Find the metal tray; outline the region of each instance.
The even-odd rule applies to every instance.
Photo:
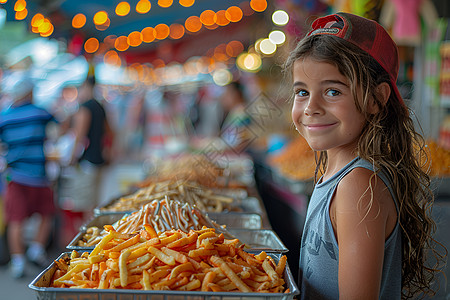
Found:
[[[244,229],[235,229],[228,229],[228,233],[229,232],[237,238],[243,243],[247,246],[249,251],[258,251],[275,252],[279,252],[283,253],[289,251],[280,239],[273,230],[267,229],[256,229],[252,230]]]
[[[262,214],[263,210],[260,202],[257,198],[253,197],[246,197],[242,199],[236,198],[234,206],[237,210],[241,210],[241,212]],[[118,214],[122,215],[126,213],[131,213],[136,210],[124,211],[108,211],[102,210],[111,205],[120,199],[120,198],[115,198],[101,206],[94,208],[94,216],[97,216],[105,214]],[[227,211],[222,212],[226,213]],[[212,212],[207,212],[210,213]]]
[[[174,291],[154,291],[111,289],[83,289],[57,288],[49,287],[53,275],[56,269],[56,265],[54,262],[39,274],[28,286],[36,292],[37,299],[42,300],[110,300],[205,300],[240,300],[248,298],[252,299],[271,300],[290,300],[300,293],[287,262],[284,274],[284,279],[290,292],[282,293],[252,293],[230,292],[196,292]],[[277,263],[281,255],[280,253],[268,253]],[[70,255],[70,252],[63,252],[56,260],[64,257]]]
[[[233,228],[258,229],[262,228],[262,221],[260,215],[252,213],[245,213],[229,212],[227,213],[211,213],[207,214],[210,219],[214,221],[219,225],[226,225],[227,232],[228,231]],[[66,247],[67,249],[74,250],[82,250],[93,249],[95,246],[86,247],[77,245],[78,241],[83,237],[89,227],[95,226],[102,229],[104,225],[111,225],[122,218],[125,214],[107,214],[95,216],[90,220],[80,227],[79,232]]]
[[[284,252],[288,252],[289,251],[274,231],[267,229],[253,229],[231,228],[227,228],[227,232],[238,239],[247,246],[247,250],[256,251]],[[94,249],[95,245],[91,246],[78,246],[78,241],[82,239],[83,236],[86,232],[86,228],[76,234],[72,241],[65,247],[69,250],[86,251]]]
[[[262,218],[260,214],[254,213],[227,212],[221,213],[207,213],[211,220],[215,221],[218,225],[226,225],[226,228],[230,229],[233,228],[258,229],[262,229]]]
[[[254,229],[258,229],[262,228],[262,220],[260,215],[255,213],[223,212],[225,213],[207,213],[207,216],[218,224],[221,225],[226,225],[227,228],[239,228]],[[95,226],[101,228],[105,225],[111,225],[122,218],[125,214],[124,213],[120,214],[114,213],[112,214],[104,214],[95,216],[90,220],[84,224],[80,227],[80,231],[85,231],[87,228]]]

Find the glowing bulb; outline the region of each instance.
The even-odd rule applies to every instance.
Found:
[[[213,72],[213,80],[216,84],[220,86],[224,86],[230,83],[231,82],[233,77],[230,71],[226,69],[220,69]]]
[[[260,47],[260,51],[264,54],[269,55],[273,54],[276,50],[277,46],[271,41],[267,38],[267,39],[262,40],[259,46]]]
[[[108,18],[108,14],[104,11],[100,11],[96,13],[93,18],[93,21],[95,25],[101,25],[107,22]]]
[[[283,10],[276,10],[272,15],[272,19],[273,23],[279,26],[283,26],[287,24],[289,20],[289,15]]]
[[[126,16],[130,11],[130,5],[129,3],[124,1],[125,2],[119,2],[121,3],[117,4],[115,11],[118,16]]]
[[[284,33],[284,32],[277,30],[273,30],[269,35],[269,40],[273,43],[277,45],[281,45],[282,44],[286,41],[286,37]]]

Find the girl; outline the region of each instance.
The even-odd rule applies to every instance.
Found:
[[[316,174],[322,174],[316,185],[309,204],[301,244],[300,265],[301,299],[408,299],[419,293],[431,293],[430,286],[436,270],[425,265],[426,249],[431,249],[432,240],[431,235],[436,226],[430,215],[433,196],[430,186],[430,178],[423,170],[424,139],[415,131],[413,122],[396,86],[398,71],[397,47],[382,26],[375,22],[352,14],[339,13],[317,19],[312,25],[312,29],[288,57],[285,67],[293,76],[294,98],[292,116],[295,127],[318,155]],[[437,255],[437,263],[443,257]]]

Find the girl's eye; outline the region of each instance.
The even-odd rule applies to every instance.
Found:
[[[341,95],[341,92],[338,91],[334,89],[330,89],[326,91],[326,95],[329,96],[333,97]]]
[[[296,92],[295,90],[295,95],[301,97],[303,97],[308,96],[308,92],[305,90],[297,90]]]

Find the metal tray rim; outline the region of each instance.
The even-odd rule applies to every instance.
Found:
[[[245,297],[259,297],[263,298],[278,297],[282,296],[287,297],[293,297],[300,294],[300,291],[295,282],[287,262],[286,265],[284,276],[287,286],[291,291],[288,293],[261,293],[253,292],[249,293],[237,292],[214,292],[188,291],[150,291],[126,289],[76,289],[64,288],[40,287],[35,285],[39,280],[43,276],[52,269],[56,267],[55,262],[52,262],[49,266],[38,274],[28,285],[29,288],[36,291],[37,293],[64,292],[68,294],[81,293],[91,293],[100,294],[104,293],[129,294],[143,295],[148,294],[156,295],[179,296],[202,296],[231,297],[236,297],[240,298]],[[61,258],[65,255],[69,255],[71,252],[62,252],[56,260]],[[277,256],[281,253],[267,252],[268,255]],[[255,251],[247,251],[250,253],[255,253]]]

